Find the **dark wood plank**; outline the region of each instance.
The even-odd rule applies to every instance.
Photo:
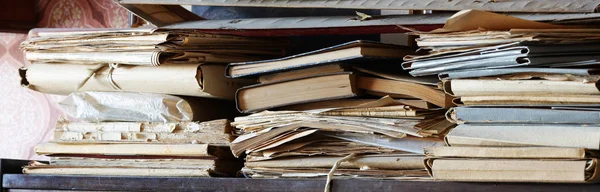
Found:
[[[27,33],[31,29],[35,27],[37,22],[36,16],[35,7],[37,1],[33,0],[22,0],[12,1],[8,0],[6,1],[2,1],[0,8],[0,31],[2,32],[23,33]]]
[[[80,190],[117,190],[146,191],[150,190],[161,191],[255,191],[260,192],[267,191],[322,191],[325,183],[324,179],[255,179],[233,178],[184,178],[162,177],[134,177],[60,176],[28,175],[18,174],[4,174],[3,187],[11,189]],[[600,185],[584,184],[538,184],[516,183],[470,183],[426,181],[400,181],[356,179],[335,179],[332,184],[332,191],[376,191],[380,192],[387,191],[448,191],[452,192],[467,191],[503,192],[516,191],[545,192],[564,191],[600,191]]]
[[[22,173],[22,168],[23,166],[28,164],[29,161],[27,160],[4,159],[0,159],[0,183],[2,183],[4,174],[9,174]],[[1,185],[0,188],[0,192],[4,192],[6,191]]]

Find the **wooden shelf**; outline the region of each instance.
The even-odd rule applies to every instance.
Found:
[[[325,179],[257,179],[235,178],[192,178],[170,177],[123,177],[101,176],[61,176],[39,175],[3,174],[3,189],[62,190],[103,190],[110,191],[114,190],[143,191],[252,191],[260,192],[277,191],[305,192],[310,191],[323,191]],[[358,179],[335,179],[332,183],[332,191],[346,192],[357,191],[446,191],[484,191],[488,192],[533,191],[547,192],[560,191],[600,191],[600,185],[586,184],[538,184],[516,183],[472,183],[428,181],[405,181]]]

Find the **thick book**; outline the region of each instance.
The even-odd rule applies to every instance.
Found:
[[[557,147],[564,147],[583,148],[596,150],[600,149],[600,127],[591,125],[554,124],[519,124],[515,125],[507,124],[460,124],[449,132],[444,138],[449,146],[475,146],[498,147],[540,146]]]
[[[594,106],[599,107],[600,99],[597,95],[567,95],[561,94],[553,95],[549,94],[543,95],[525,95],[527,96],[516,94],[518,95],[497,95],[475,96],[462,96],[453,100],[453,103],[458,105],[473,106]]]
[[[432,158],[426,160],[426,164],[428,171],[433,178],[437,180],[477,182],[534,182],[557,183],[595,183],[600,181],[600,176],[597,158],[585,159],[485,159],[457,158],[442,158],[440,159]]]
[[[156,170],[161,171],[158,169],[183,170],[206,170],[211,176],[226,175],[234,176],[243,166],[243,162],[237,159],[228,158],[224,159],[216,158],[173,157],[132,156],[52,156],[49,165],[42,165],[33,167],[38,169],[43,168],[47,170],[28,170],[32,173],[37,173],[41,171],[46,171],[59,169],[76,170],[82,168],[91,169],[96,168],[108,170],[121,167],[126,169],[128,168],[134,171],[140,169]],[[118,175],[119,171],[118,172],[110,173],[110,175]],[[86,173],[90,174],[94,173]]]
[[[492,123],[517,124],[521,123],[538,124],[600,124],[600,111],[593,110],[595,108],[588,108],[592,110],[587,110],[584,107],[578,110],[566,109],[539,108],[520,108],[498,107],[456,107],[447,112],[449,120],[460,124],[467,123]]]
[[[304,69],[295,70],[277,73],[259,76],[258,78],[258,82],[263,83],[269,83],[287,80],[313,76],[323,74],[337,73],[347,71],[343,65],[344,64],[331,64],[329,65],[317,66]]]
[[[454,106],[452,102],[453,97],[436,88],[416,83],[378,78],[368,77],[358,77],[357,84],[358,88],[363,89],[369,91],[373,91],[385,94],[397,94],[406,95],[426,101],[443,108],[446,108]]]
[[[26,166],[22,169],[24,174],[34,174],[57,175],[85,175],[108,176],[144,176],[167,177],[167,176],[174,177],[207,177],[211,176],[211,169],[204,168],[190,169],[189,168],[183,169],[161,168],[144,168],[121,166],[112,167],[98,166],[64,166],[40,164]]]
[[[455,96],[483,96],[518,95],[522,96],[527,95],[546,95],[550,94],[563,95],[600,95],[600,91],[596,85],[597,81],[585,82],[587,81],[564,81],[542,80],[500,80],[478,79],[457,79],[457,80],[444,81],[444,90],[448,93]]]
[[[549,147],[454,147],[439,146],[437,147],[425,147],[424,152],[428,157],[437,158],[494,158],[517,159],[534,159],[538,158],[553,159],[581,159],[593,157],[597,157],[598,153],[597,151],[589,150],[582,148],[571,148]]]
[[[244,87],[238,90],[236,94],[236,101],[238,109],[243,113],[254,112],[263,110],[273,108],[296,104],[327,100],[339,99],[352,97],[357,95],[358,91],[355,87],[353,74],[349,72],[343,72],[341,73],[336,73],[283,81],[264,84],[260,84]]]
[[[193,157],[212,158],[226,153],[222,148],[218,147],[210,146],[207,144],[70,144],[48,143],[42,143],[35,146],[35,152],[40,155],[76,155],[80,154],[91,155],[102,155],[139,156],[164,156],[175,157],[179,156],[188,157]]]
[[[356,62],[366,60],[371,60],[375,59],[380,60],[401,61],[402,57],[407,54],[413,52],[413,50],[400,46],[368,41],[358,40],[309,52],[277,59],[250,62],[232,63],[227,66],[226,72],[226,76],[234,78],[265,75],[294,70],[332,64],[339,62]]]
[[[443,72],[438,75],[439,79],[444,80],[455,79],[486,77],[515,74],[559,74],[584,76],[599,75],[600,70],[591,68],[544,68],[522,67],[518,67],[516,68],[501,68],[485,69],[463,70],[457,71]]]

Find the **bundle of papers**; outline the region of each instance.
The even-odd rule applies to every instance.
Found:
[[[427,135],[443,132],[453,125],[449,122],[436,128],[441,130],[425,130],[431,127],[420,130],[413,125],[419,121],[414,121],[398,119],[370,119],[370,121],[351,120],[342,118],[336,120],[337,116],[319,117],[320,121],[300,117],[294,118],[296,122],[274,119],[262,119],[258,113],[248,117],[238,118],[232,124],[237,127],[240,135],[231,145],[234,155],[247,154],[245,167],[241,171],[247,176],[257,178],[304,177],[325,177],[336,162],[341,161],[340,167],[335,170],[334,175],[348,177],[362,177],[396,179],[427,179],[428,177],[422,163],[424,158],[422,154],[422,148],[428,146],[439,146],[443,144],[439,138],[433,137],[425,138],[417,132]],[[243,120],[254,118],[264,121],[261,123],[249,124]],[[419,136],[410,136],[406,133],[393,130],[414,130],[412,133]],[[390,123],[384,126],[383,122]]]
[[[456,77],[456,73],[464,73],[469,72],[473,74],[479,70],[500,69],[520,67],[536,68],[559,67],[572,67],[587,66],[599,64],[598,59],[600,59],[598,55],[600,47],[596,43],[600,41],[599,29],[579,28],[542,23],[496,14],[477,11],[463,11],[458,13],[449,20],[444,28],[428,33],[418,33],[419,37],[416,41],[420,48],[429,51],[424,55],[412,55],[405,57],[405,61],[402,65],[404,69],[411,70],[410,74],[415,76],[438,75],[444,79]],[[481,26],[474,26],[477,22],[468,23],[469,19],[476,16],[491,18],[488,23]],[[484,73],[490,76],[494,74]]]
[[[57,124],[52,141],[38,144],[35,149],[36,154],[49,156],[51,160],[49,164],[33,161],[22,170],[26,174],[106,175],[123,176],[233,176],[242,168],[242,162],[232,156],[229,145],[234,138],[232,128],[228,119],[211,120],[218,116],[224,117],[228,115],[224,110],[213,110],[209,116],[199,110],[207,110],[206,105],[196,102],[191,98],[182,99],[176,96],[153,94],[131,93],[99,92],[80,93],[76,92],[61,103],[72,116],[80,117],[77,122],[61,119]],[[206,119],[204,122],[192,121],[195,119]]]
[[[230,156],[227,148],[212,147],[208,144],[103,144],[99,143],[81,144],[69,144],[43,143],[36,146],[36,153],[50,156],[51,160],[49,164],[34,161],[23,168],[23,173],[28,174],[78,175],[101,175],[124,176],[220,176],[234,175],[239,168],[240,162]]]
[[[438,146],[443,144],[441,139],[454,124],[445,119],[443,108],[451,106],[452,97],[442,91],[438,86],[440,80],[428,78],[413,78],[399,71],[395,73],[380,69],[396,65],[398,60],[412,50],[397,46],[365,41],[356,41],[280,59],[242,63],[233,63],[228,66],[227,75],[234,77],[257,77],[260,83],[239,89],[236,94],[237,108],[243,113],[255,113],[244,117],[237,117],[232,123],[238,136],[231,144],[231,150],[236,157],[246,155],[246,163],[242,171],[245,176],[256,178],[307,177],[358,177],[400,179],[427,179],[428,175],[422,163],[424,159],[422,148],[426,146]],[[377,62],[379,67],[373,66]]]
[[[237,36],[202,34],[188,30],[160,30],[147,28],[145,29],[120,29],[98,30],[76,30],[59,32],[39,30],[30,33],[34,36],[27,39],[21,46],[26,52],[27,59],[33,63],[56,63],[89,64],[116,63],[122,64],[156,66],[164,64],[191,64],[214,63],[225,63],[258,60],[282,55],[287,42],[279,40],[239,37]]]
[[[242,86],[247,85],[249,81],[228,79],[223,76],[225,64],[232,62],[242,62],[259,60],[282,56],[288,43],[286,40],[267,38],[253,38],[223,35],[216,35],[199,33],[192,30],[147,29],[106,29],[84,30],[79,29],[53,30],[35,29],[31,31],[28,39],[20,45],[32,65],[21,69],[21,85],[40,92],[66,95],[76,91],[115,91],[138,92],[232,99],[235,91]]]
[[[445,92],[455,97],[453,102],[459,106],[450,109],[446,114],[448,120],[458,124],[444,137],[448,147],[426,148],[425,153],[429,155],[426,164],[433,179],[459,181],[498,182],[598,182],[596,154],[590,151],[600,150],[600,119],[597,114],[600,101],[600,91],[597,86],[599,80],[598,71],[600,47],[596,45],[600,39],[597,29],[590,29],[553,25],[524,20],[501,15],[494,15],[499,19],[485,22],[497,22],[498,26],[484,24],[478,28],[460,20],[462,15],[475,13],[461,12],[442,29],[429,33],[421,33],[417,43],[423,49],[428,50],[428,54],[407,56],[402,67],[412,70],[410,74],[417,76],[437,75],[443,82],[442,87]],[[488,15],[493,13],[480,13]]]

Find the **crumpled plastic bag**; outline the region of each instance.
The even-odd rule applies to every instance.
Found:
[[[73,117],[82,121],[93,122],[121,121],[132,122],[169,122],[192,121],[193,117],[193,112],[189,103],[180,97],[170,95],[146,93],[126,92],[93,92],[75,92],[59,103],[69,116]]]

